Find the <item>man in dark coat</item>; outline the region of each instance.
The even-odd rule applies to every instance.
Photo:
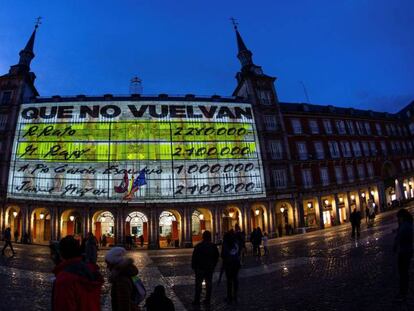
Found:
[[[409,211],[405,209],[400,209],[397,213],[398,223],[399,225],[395,239],[394,247],[394,251],[398,254],[398,266],[400,281],[400,292],[397,300],[401,301],[405,300],[408,293],[409,285],[409,279],[410,263],[413,253],[413,218]]]
[[[7,228],[4,233],[4,242],[5,242],[4,246],[2,250],[2,255],[6,254],[5,253],[5,249],[7,248],[8,245],[11,249],[14,257],[15,253],[15,252],[12,245],[11,238],[11,229],[9,228]]]
[[[352,228],[352,238],[355,238],[355,230],[358,238],[360,235],[361,214],[359,210],[358,212],[355,207],[354,209],[350,216],[350,220]]]
[[[199,305],[202,288],[202,283],[205,279],[206,287],[206,297],[204,303],[208,305],[210,304],[211,295],[212,289],[212,281],[213,273],[218,261],[219,253],[217,248],[215,244],[211,242],[211,235],[210,231],[204,231],[202,236],[203,240],[195,246],[192,257],[192,268],[195,273],[195,297],[193,305]]]

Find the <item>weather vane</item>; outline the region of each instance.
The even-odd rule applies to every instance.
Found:
[[[41,19],[43,18],[40,16],[36,18],[35,26],[36,30],[38,28],[41,23],[42,25]]]
[[[237,28],[238,24],[236,19],[232,17],[230,19],[233,25],[235,30],[237,30]]]

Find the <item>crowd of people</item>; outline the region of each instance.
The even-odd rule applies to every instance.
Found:
[[[97,263],[99,243],[95,236],[90,232],[81,242],[73,236],[69,235],[50,245],[52,259],[55,264],[52,297],[52,310],[100,310],[101,306],[100,296],[104,279]],[[195,275],[195,292],[193,304],[196,308],[202,303],[208,307],[211,303],[214,272],[221,256],[221,266],[218,280],[219,284],[224,274],[226,278],[227,292],[225,300],[227,304],[237,304],[239,296],[239,272],[247,253],[245,232],[236,223],[235,228],[225,233],[221,242],[221,252],[219,252],[218,245],[212,242],[212,236],[210,231],[204,231],[202,235],[202,241],[195,246],[192,255],[191,266]],[[139,272],[132,259],[128,255],[127,249],[115,246],[106,251],[105,261],[108,272],[107,278],[111,286],[111,298],[112,310],[138,310],[144,303],[147,311],[157,310],[174,311],[174,305],[171,299],[166,296],[165,288],[161,285],[156,286],[153,292],[147,297],[145,287],[139,276]],[[401,208],[396,214],[398,221],[394,246],[394,250],[398,255],[398,268],[400,284],[400,290],[397,300],[404,301],[408,295],[410,263],[413,253],[413,218],[410,212],[406,209]],[[262,256],[261,245],[265,256],[269,254],[268,243],[268,234],[257,227],[250,233],[250,242],[252,246],[252,255],[258,259]],[[351,238],[360,237],[361,215],[359,210],[354,209],[349,217],[352,227]],[[12,234],[10,228],[6,228],[3,234],[4,245],[2,251],[3,256],[8,246],[15,255],[12,243]],[[205,284],[205,293],[203,302],[201,302],[203,283]],[[368,211],[368,219],[372,214]]]

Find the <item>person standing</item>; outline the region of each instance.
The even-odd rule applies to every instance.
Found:
[[[236,236],[233,230],[231,230],[225,234],[223,238],[223,242],[221,255],[223,262],[224,271],[226,276],[227,284],[227,295],[226,302],[230,304],[234,302],[237,303],[238,297],[238,285],[239,287],[238,274],[241,266],[240,259],[240,249],[237,240]]]
[[[252,245],[252,248],[253,256],[256,256],[257,252],[258,245],[257,242],[257,230],[258,229],[254,228],[250,235],[250,241]]]
[[[257,257],[260,258],[261,256],[261,251],[260,247],[262,243],[262,241],[263,235],[261,230],[260,227],[257,227],[256,230],[256,237],[255,235],[256,240],[255,245],[256,243]]]
[[[394,246],[394,250],[398,255],[398,267],[400,282],[400,291],[397,300],[401,301],[405,301],[406,297],[408,293],[409,285],[409,279],[410,263],[413,253],[413,218],[409,211],[405,209],[400,209],[397,213],[398,225],[399,225],[395,239]]]
[[[171,299],[169,299],[166,295],[164,286],[160,285],[159,285],[154,288],[154,289],[153,293],[146,300],[145,306],[147,311],[174,311],[175,309],[174,305]]]
[[[218,250],[216,246],[212,241],[211,232],[207,230],[203,232],[202,241],[195,246],[193,251],[192,258],[191,266],[195,273],[195,297],[192,305],[199,305],[200,301],[202,288],[202,283],[205,279],[206,287],[206,294],[204,302],[207,306],[210,304],[212,288],[212,281],[213,273],[218,261],[219,255]]]
[[[89,231],[85,244],[85,261],[91,263],[96,264],[97,260],[98,242],[96,238],[91,231],[90,233]]]
[[[101,310],[100,302],[101,290],[104,281],[97,265],[92,263],[86,263],[82,261],[81,252],[78,240],[71,236],[67,236],[59,242],[58,250],[60,257],[56,262],[57,264],[53,271],[55,275],[55,280],[53,284],[52,295],[52,310],[61,311],[97,311]]]
[[[132,280],[132,277],[138,276],[138,268],[135,266],[132,258],[126,257],[127,252],[125,248],[121,247],[112,247],[107,253],[105,257],[105,261],[109,270],[109,281],[111,284],[111,302],[113,311],[132,311],[137,309],[137,306],[134,300],[134,294],[136,294],[136,289]]]
[[[140,245],[142,249],[144,246],[144,237],[141,233],[140,237],[139,235]]]
[[[8,229],[7,227],[4,233],[4,242],[5,242],[4,246],[2,250],[2,255],[5,255],[5,249],[6,249],[8,245],[12,251],[14,257],[15,253],[15,252],[13,248],[11,240],[12,240],[11,235],[11,231],[10,226]]]
[[[355,230],[358,239],[360,236],[360,231],[361,217],[361,213],[354,208],[354,209],[350,216],[350,220],[352,228],[352,233],[351,237],[354,238],[355,238]]]
[[[102,237],[102,241],[101,244],[102,242],[102,247],[106,247],[107,243],[107,238],[105,234],[104,233]]]
[[[19,235],[19,231],[16,229],[14,233],[14,238],[16,244],[18,241]]]
[[[246,252],[246,246],[245,239],[246,241],[246,236],[245,232],[241,230],[240,226],[237,223],[235,226],[235,230],[236,238],[239,244],[240,250],[241,259],[241,263],[243,263]]]

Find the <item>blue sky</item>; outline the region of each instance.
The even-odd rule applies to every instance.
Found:
[[[251,49],[255,63],[262,66],[266,74],[277,76],[276,87],[280,101],[291,102],[306,102],[300,80],[305,84],[312,103],[396,112],[414,99],[414,0],[271,0],[239,1],[163,0],[92,0],[88,1],[0,0],[0,74],[5,73],[18,59],[18,53],[25,44],[33,28],[35,16],[43,16],[43,21],[34,46],[36,55],[31,67],[37,76],[36,85],[41,95],[101,95],[106,93],[127,94],[129,90],[129,81],[135,74],[143,79],[144,94],[167,94],[230,95],[236,85],[235,75],[240,66],[237,57],[235,35],[229,20],[232,15],[239,20],[239,29],[247,46]]]

